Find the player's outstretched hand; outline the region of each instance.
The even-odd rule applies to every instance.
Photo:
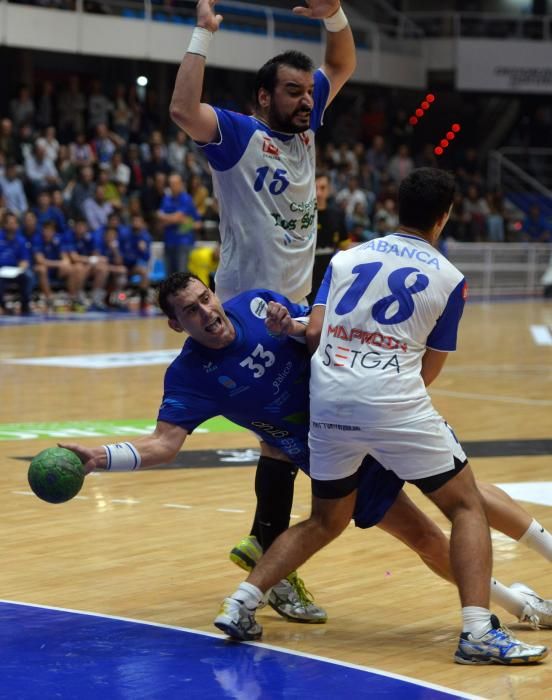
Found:
[[[86,474],[87,474],[97,468],[105,468],[106,461],[105,458],[105,452],[102,447],[88,448],[78,444],[58,443],[58,447],[65,448],[72,451],[78,456],[82,463]]]
[[[218,29],[223,19],[222,15],[214,13],[215,0],[198,0],[197,5],[197,26],[206,29],[211,32],[216,32]]]
[[[292,325],[292,321],[288,309],[283,305],[274,301],[270,301],[267,306],[267,316],[265,322],[268,332],[274,335],[286,335],[290,332]]]
[[[293,7],[293,12],[298,15],[314,19],[324,19],[332,16],[339,10],[340,6],[339,0],[304,0],[307,7],[299,6]]]

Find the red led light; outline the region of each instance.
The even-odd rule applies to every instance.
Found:
[[[425,96],[427,97],[425,98],[428,103],[433,103],[435,100],[435,96],[431,93]]]
[[[440,146],[443,148],[447,148],[449,144],[448,140],[444,139],[443,138],[440,142]]]
[[[415,126],[418,122],[418,118],[415,116],[411,116],[409,119],[409,123],[413,126]]]
[[[460,124],[456,123],[455,123],[451,125],[451,130],[456,133],[460,132],[461,128]]]
[[[415,114],[416,116],[421,118],[424,114],[424,111],[422,109],[418,108],[417,110],[416,108]]]
[[[448,131],[446,135],[446,139],[447,139],[450,141],[454,140],[455,136],[455,133],[451,131]]]
[[[434,153],[439,156],[443,154],[443,148],[442,148],[439,146],[438,146],[434,148]]]
[[[422,101],[421,106],[422,109],[425,110],[429,109],[430,105],[429,102],[425,101]]]

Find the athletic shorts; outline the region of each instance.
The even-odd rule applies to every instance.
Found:
[[[368,455],[363,461],[359,469],[359,476],[356,505],[353,517],[356,526],[360,528],[368,528],[378,524],[395,501],[404,484],[403,480],[398,478],[393,472],[385,470],[375,459]]]
[[[376,459],[385,469],[393,471],[401,480],[407,481],[429,477],[455,469],[455,459],[460,462],[466,462],[466,455],[451,429],[441,416],[436,413],[428,418],[401,426],[372,428],[366,427],[344,432],[336,424],[311,422],[309,434],[310,462],[310,477],[322,481],[339,480],[354,475],[367,452]]]

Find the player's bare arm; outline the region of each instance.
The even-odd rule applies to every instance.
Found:
[[[308,350],[311,355],[317,350],[319,343],[323,325],[325,309],[325,305],[317,305],[312,308],[307,329],[306,330],[306,342]]]
[[[422,359],[422,364],[421,375],[427,388],[439,375],[445,363],[449,353],[434,350],[428,347]]]
[[[214,0],[199,0],[197,4],[197,24],[190,46],[183,59],[177,75],[170,106],[170,115],[172,120],[193,139],[200,142],[207,143],[216,139],[218,132],[218,126],[216,116],[212,107],[206,103],[200,102],[203,88],[206,54],[200,43],[193,44],[195,39],[202,41],[207,45],[209,41],[209,31],[212,35],[217,31],[222,20],[222,16],[215,13],[214,8],[215,4]],[[194,47],[202,54],[193,51]]]
[[[348,23],[338,31],[326,30],[326,49],[324,61],[322,67],[330,82],[330,90],[327,104],[330,104],[346,81],[350,78],[356,67],[356,51],[352,32]],[[293,8],[294,13],[309,18],[325,20],[335,20],[341,16],[341,6],[339,0],[305,0],[306,7],[298,6]]]
[[[179,426],[162,421],[158,421],[154,432],[150,435],[135,439],[132,444],[133,448],[139,452],[141,459],[140,469],[157,466],[171,462],[175,458],[188,435],[188,431]],[[96,469],[107,469],[107,453],[104,446],[88,447],[79,444],[67,443],[62,443],[58,445],[72,451],[82,460],[86,474]]]

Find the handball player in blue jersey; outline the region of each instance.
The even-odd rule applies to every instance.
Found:
[[[306,309],[269,290],[253,290],[239,295],[222,306],[216,295],[194,276],[177,272],[160,285],[159,301],[172,329],[189,335],[180,354],[166,371],[163,397],[154,434],[129,442],[91,448],[73,444],[62,445],[78,453],[88,472],[94,469],[129,470],[165,464],[174,459],[188,435],[203,421],[220,414],[251,430],[271,444],[290,471],[299,468],[308,473],[309,356],[301,338],[305,333],[304,318],[292,319],[303,315]],[[376,524],[411,547],[433,571],[451,581],[448,541],[438,527],[418,509],[402,491],[402,480],[382,468],[370,457],[362,462],[354,520],[359,527],[367,528]],[[292,585],[288,577],[275,584],[269,596],[269,603],[280,614],[290,620],[306,622],[325,622],[325,612],[313,603],[295,573],[291,575]],[[491,513],[503,531],[517,539],[528,527],[532,519],[503,493],[501,499],[495,499]],[[521,619],[540,614],[539,623],[552,625],[552,606],[546,601],[526,600],[519,594],[511,593],[500,603]],[[288,526],[291,509],[290,501],[287,511],[276,513],[281,534]],[[494,593],[510,591],[495,581]]]
[[[324,307],[320,341],[311,363],[309,440],[312,507],[310,519],[285,531],[264,554],[247,579],[230,598],[225,599],[215,625],[237,639],[259,639],[263,629],[255,622],[254,611],[272,585],[339,535],[347,527],[356,506],[362,458],[368,453],[395,476],[416,485],[451,521],[450,563],[462,605],[463,631],[453,660],[465,664],[496,663],[508,664],[535,663],[547,655],[547,647],[525,644],[513,638],[489,610],[492,549],[486,510],[468,461],[452,430],[433,407],[426,387],[439,375],[448,353],[456,349],[457,330],[464,306],[466,283],[461,273],[435,249],[436,244],[450,216],[455,189],[454,177],[440,169],[424,168],[413,171],[399,186],[399,232],[337,254],[332,260],[315,303]]]
[[[322,65],[316,71],[310,57],[296,51],[287,51],[268,60],[257,72],[255,83],[255,105],[253,114],[245,115],[201,102],[205,68],[210,44],[217,41],[215,35],[223,18],[217,14],[215,0],[200,0],[197,4],[197,25],[176,77],[170,109],[171,119],[201,147],[210,164],[214,191],[219,206],[221,246],[219,262],[215,277],[215,291],[223,302],[249,289],[264,288],[279,292],[294,302],[304,302],[311,290],[316,234],[315,135],[323,120],[324,112],[356,68],[356,54],[352,31],[338,0],[309,0],[305,6],[292,8],[297,15],[319,20],[325,31],[326,45]],[[286,511],[293,493],[294,473],[278,456],[263,437],[258,468],[259,506],[249,535],[232,548],[230,558],[240,566],[259,556],[271,544],[280,528],[280,513]]]

